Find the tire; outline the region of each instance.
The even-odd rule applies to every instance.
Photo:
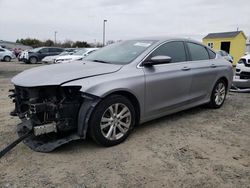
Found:
[[[35,57],[31,57],[30,56],[29,61],[31,64],[36,64],[38,61],[39,60]]]
[[[208,104],[210,108],[214,108],[215,109],[219,108],[223,105],[226,98],[227,90],[227,85],[225,81],[221,79],[217,81],[214,87],[211,95],[209,104]]]
[[[90,135],[96,143],[107,147],[112,146],[119,144],[125,140],[128,136],[132,130],[135,124],[136,115],[134,107],[131,103],[126,97],[119,95],[111,95],[103,100],[97,105],[92,114],[89,123],[89,127]],[[113,111],[113,114],[110,112]]]
[[[11,57],[9,56],[5,56],[3,60],[6,62],[10,62],[11,61]]]

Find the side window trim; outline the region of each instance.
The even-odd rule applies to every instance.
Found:
[[[184,43],[187,59],[186,57],[187,61],[192,61],[189,49],[187,45],[187,41],[184,41]]]

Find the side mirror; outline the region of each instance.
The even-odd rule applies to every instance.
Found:
[[[171,61],[171,57],[167,56],[155,56],[150,59],[150,60],[143,63],[144,66],[151,66],[161,64],[170,63]]]

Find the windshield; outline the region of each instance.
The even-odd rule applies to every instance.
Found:
[[[119,42],[105,47],[100,49],[94,53],[91,54],[85,58],[86,60],[99,62],[115,64],[127,64],[131,62],[141,54],[149,47],[157,41],[151,40],[129,40],[127,41]]]
[[[79,50],[72,55],[84,55],[85,52],[86,54],[87,50],[88,49],[83,49]]]

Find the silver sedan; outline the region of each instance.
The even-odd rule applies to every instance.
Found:
[[[23,72],[12,79],[15,86],[16,115],[25,120],[19,127],[20,132],[25,132],[23,127],[33,130],[36,141],[41,135],[68,135],[65,139],[60,136],[61,140],[55,143],[53,136],[53,147],[46,147],[51,137],[49,136],[45,143],[40,142],[39,148],[35,148],[31,141],[25,143],[37,151],[49,151],[62,144],[73,140],[86,138],[87,131],[96,142],[105,146],[110,146],[118,144],[125,140],[135,125],[199,105],[206,104],[212,108],[220,108],[223,104],[232,82],[233,72],[231,63],[215,53],[212,49],[196,41],[180,38],[168,38],[156,37],[122,41],[103,48],[91,54],[81,62],[65,63],[40,67]]]

